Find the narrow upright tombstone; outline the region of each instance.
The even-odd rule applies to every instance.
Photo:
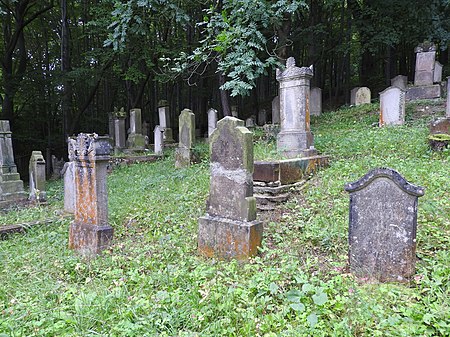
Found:
[[[310,95],[311,95],[310,104],[310,111],[311,115],[320,116],[322,112],[322,89],[317,87],[312,87]]]
[[[397,76],[391,79],[391,86],[397,87],[403,90],[406,90],[407,88],[407,76],[401,75],[397,75]]]
[[[390,125],[403,125],[405,121],[405,98],[406,92],[398,87],[389,87],[380,93],[380,111],[379,126]]]
[[[277,137],[277,150],[288,158],[312,156],[318,153],[314,149],[314,138],[310,128],[310,80],[313,75],[312,67],[296,67],[294,57],[287,58],[286,67],[283,71],[277,69],[277,79],[279,83],[280,109],[280,114],[281,120],[280,131]]]
[[[245,127],[250,128],[254,128],[255,126],[255,122],[253,117],[250,117],[246,119],[245,122]]]
[[[115,144],[115,123],[114,118],[115,120],[115,112],[109,112],[108,115],[108,135],[109,135],[112,146]]]
[[[14,155],[12,143],[12,134],[8,120],[0,120],[0,201],[27,200],[27,193],[24,191],[23,182],[20,178],[14,159]]]
[[[418,197],[424,196],[424,189],[409,183],[395,170],[387,168],[378,168],[371,171],[359,180],[345,185],[345,190],[350,193],[349,234],[349,255],[350,271],[357,276],[371,280],[377,280],[383,282],[404,282],[411,278],[415,271],[415,261]]]
[[[121,110],[115,109],[114,114],[115,114],[114,119],[114,123],[115,143],[114,145],[115,153],[119,153],[124,149],[126,148],[126,129],[125,125],[126,113],[123,108],[119,109]]]
[[[261,126],[265,125],[267,122],[267,110],[264,108],[260,108],[258,114],[258,125]]]
[[[159,100],[158,105],[159,125],[164,131],[164,142],[167,143],[173,143],[174,141],[173,137],[173,133],[170,122],[170,114],[169,103],[165,100]]]
[[[30,190],[29,199],[33,201],[46,201],[46,167],[44,158],[41,151],[32,151],[29,163],[29,182]]]
[[[164,130],[158,125],[156,125],[154,131],[154,153],[158,155],[162,155],[163,154],[164,146],[164,135],[163,137]]]
[[[272,101],[272,124],[280,124],[280,99],[278,95],[274,97]]]
[[[212,133],[215,129],[217,125],[218,115],[218,111],[212,108],[210,109],[209,109],[207,113],[208,117],[208,138],[210,137]]]
[[[448,77],[447,78],[447,91],[446,108],[446,117],[449,118],[450,118],[450,76]]]
[[[351,105],[355,105],[356,106],[369,103],[371,102],[371,92],[369,88],[365,87],[357,87],[351,90]]]
[[[231,108],[231,112],[232,116],[238,118],[238,106],[236,105],[232,105]]]
[[[193,152],[192,150],[195,139],[195,116],[190,109],[184,109],[181,113],[179,117],[179,143],[175,155],[175,167],[180,168],[185,167],[190,165],[193,159]]]
[[[110,145],[107,137],[100,137],[95,134],[88,134],[80,133],[77,137],[75,145],[75,155],[76,171],[75,175],[76,191],[76,205],[74,222],[70,225],[69,240],[69,248],[73,249],[84,255],[96,255],[109,246],[113,236],[113,229],[108,223],[107,169],[108,162],[110,158]]]
[[[421,44],[415,48],[416,58],[415,70],[414,85],[419,86],[432,85],[434,80],[435,57],[436,55],[436,46],[432,43],[426,42]]]
[[[433,82],[436,83],[440,83],[442,80],[442,74],[443,66],[440,62],[436,61],[435,60],[435,64],[433,76]]]
[[[210,172],[210,191],[207,206],[207,214],[199,218],[198,243],[198,250],[200,254],[209,257],[215,257],[229,259],[233,258],[243,260],[250,256],[254,256],[261,245],[263,228],[262,222],[256,220],[256,200],[253,195],[253,148],[252,133],[244,125],[243,121],[233,117],[228,116],[219,121],[216,129],[210,139],[210,151],[211,155]]]
[[[70,137],[67,139],[68,149],[68,157],[69,161],[65,163],[62,170],[62,174],[64,178],[64,211],[67,213],[74,214],[76,207],[76,195],[75,172],[76,169],[75,164],[75,156],[76,144],[77,140],[76,137]]]
[[[128,137],[127,144],[128,142],[128,148],[133,150],[137,150],[137,151],[145,149],[145,138],[142,134],[142,126],[141,113],[141,109],[137,108],[130,110],[130,133]]]

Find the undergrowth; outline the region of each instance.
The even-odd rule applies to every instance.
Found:
[[[260,254],[244,263],[219,261],[198,256],[196,251],[197,219],[204,214],[209,184],[207,144],[197,146],[201,162],[188,168],[175,170],[172,152],[161,161],[117,168],[108,176],[109,220],[115,231],[114,244],[97,259],[84,259],[67,248],[69,219],[60,219],[50,227],[33,228],[25,235],[15,235],[0,243],[0,336],[293,336],[450,336],[450,200],[449,151],[431,152],[427,145],[427,117],[416,119],[410,111],[406,126],[376,128],[378,117],[375,104],[324,113],[312,121],[316,149],[331,157],[331,165],[317,173],[302,191],[276,211],[279,216],[264,224],[264,238]],[[409,182],[426,187],[425,196],[419,199],[417,243],[417,272],[410,284],[367,284],[349,275],[347,263],[348,194],[343,189],[344,183],[357,180],[373,167],[388,167],[398,170]],[[26,210],[1,215],[2,222],[19,221],[37,216],[51,216],[57,207],[62,207],[62,185],[59,181],[49,195],[49,205],[38,211]],[[274,139],[258,141],[255,150],[261,158],[274,156]]]

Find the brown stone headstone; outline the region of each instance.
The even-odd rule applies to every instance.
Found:
[[[409,183],[395,170],[387,168],[377,168],[368,173],[356,182],[346,184],[345,190],[350,193],[349,238],[349,255],[350,271],[358,277],[385,282],[405,282],[415,273],[415,263],[417,216],[418,197],[424,195],[424,189]]]

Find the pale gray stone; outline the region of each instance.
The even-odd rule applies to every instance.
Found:
[[[312,87],[310,95],[311,95],[310,102],[310,109],[311,115],[320,116],[322,112],[322,89],[317,87]]]
[[[217,125],[218,116],[218,112],[216,109],[210,108],[207,113],[208,117],[208,138],[210,137],[212,133],[215,129]]]
[[[365,87],[355,87],[355,88],[351,90],[351,100],[350,104],[353,105],[357,106],[363,104],[367,104],[371,102],[371,92],[369,88]]]
[[[245,122],[245,127],[250,128],[256,127],[255,126],[255,122],[253,117],[250,117],[246,119]]]
[[[159,125],[156,125],[154,131],[154,153],[159,155],[163,154],[164,144],[164,139],[163,135],[164,131]]]
[[[29,178],[30,190],[29,199],[35,201],[46,201],[46,164],[43,156],[41,151],[32,151],[29,163]]]
[[[192,163],[193,159],[193,152],[192,150],[195,139],[195,116],[190,109],[184,109],[181,113],[179,117],[179,141],[178,146],[176,150],[175,157],[175,167],[180,168],[188,166]]]
[[[407,76],[401,75],[397,75],[397,76],[391,79],[391,86],[397,87],[403,90],[406,90],[407,88]]]
[[[433,78],[434,83],[440,83],[442,80],[442,74],[443,66],[440,62],[436,61],[435,60],[435,65],[434,69]]]
[[[126,133],[125,122],[125,118],[117,118],[114,120],[115,136],[115,148],[118,152],[126,147]]]
[[[280,99],[278,95],[274,97],[272,101],[272,123],[275,124],[280,124]]]
[[[416,51],[416,61],[415,70],[414,85],[418,86],[427,85],[432,85],[434,80],[434,74],[436,50],[432,50],[428,51]]]
[[[406,99],[408,100],[429,99],[440,98],[441,96],[441,92],[442,90],[440,85],[439,84],[435,84],[433,85],[428,85],[416,86],[408,88],[408,90],[406,94]]]
[[[142,126],[141,113],[141,109],[136,108],[131,110],[130,111],[130,133],[127,140],[127,144],[129,149],[136,150],[145,150],[145,138],[142,134]]]
[[[174,141],[173,136],[173,132],[171,127],[170,112],[169,106],[167,101],[163,100],[161,100],[158,104],[159,123],[160,127],[164,130],[164,135],[163,133],[165,143],[173,143]]]
[[[379,126],[390,125],[400,125],[404,124],[405,120],[405,96],[406,92],[398,87],[389,87],[380,93],[380,115]]]
[[[424,189],[409,183],[397,171],[387,168],[379,168],[371,171],[359,180],[345,185],[345,190],[350,193],[349,238],[349,253],[350,271],[357,276],[371,280],[377,280],[383,282],[406,282],[415,274],[417,214],[418,197],[424,195]]]
[[[232,105],[231,108],[231,112],[232,116],[238,118],[238,106],[236,105]]]

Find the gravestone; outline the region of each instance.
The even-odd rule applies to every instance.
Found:
[[[126,148],[126,129],[125,125],[126,113],[122,107],[119,111],[115,107],[114,114],[114,128],[115,138],[114,136],[115,141],[114,145],[115,153],[117,154],[121,152],[122,150]]]
[[[436,61],[435,60],[435,64],[433,76],[433,82],[436,83],[440,83],[442,80],[442,74],[443,66],[440,62]]]
[[[175,167],[178,168],[189,166],[193,160],[193,152],[192,150],[195,139],[195,116],[190,109],[184,109],[181,113],[179,117],[179,143],[175,155]]]
[[[357,105],[367,104],[371,102],[371,92],[369,88],[365,87],[357,87],[351,90],[351,100],[350,104],[352,105],[359,106]]]
[[[399,89],[406,90],[407,88],[407,76],[401,75],[397,75],[397,76],[391,79],[391,86],[401,88]]]
[[[311,115],[320,116],[322,112],[322,89],[317,87],[312,87],[314,88],[311,88],[310,111]]]
[[[17,200],[27,200],[27,194],[24,190],[23,183],[17,170],[17,167],[14,161],[14,155],[12,143],[12,134],[8,120],[0,120],[0,201],[5,201],[7,202]]]
[[[450,76],[448,77],[447,78],[447,91],[446,108],[446,117],[449,118],[450,118]]]
[[[211,157],[210,170],[211,174],[210,181],[210,191],[207,206],[207,214],[199,218],[198,249],[200,254],[209,257],[244,259],[257,254],[257,250],[261,245],[263,227],[262,222],[256,220],[256,201],[253,195],[253,146],[252,133],[244,125],[243,121],[232,117],[226,117],[218,122],[217,127],[210,139],[210,149]]]
[[[109,134],[111,144],[114,145],[115,143],[115,121],[114,123],[115,116],[115,112],[109,112],[108,115],[108,136]]]
[[[212,133],[215,129],[217,124],[218,116],[218,111],[212,108],[210,109],[209,109],[207,113],[208,117],[208,138],[210,137]]]
[[[141,109],[135,108],[130,111],[130,133],[128,137],[127,143],[129,150],[139,151],[143,151],[145,148],[145,138],[142,134],[142,128]]]
[[[434,44],[425,42],[421,44],[415,48],[416,58],[415,70],[414,85],[416,86],[433,85],[434,77],[435,60],[436,52],[436,47]]]
[[[256,127],[255,126],[255,124],[254,117],[250,117],[246,119],[245,122],[245,127],[250,128]]]
[[[69,161],[65,163],[63,168],[61,172],[64,178],[64,211],[67,213],[74,214],[76,206],[76,195],[75,172],[75,159],[76,141],[77,141],[76,137],[69,137],[67,141],[68,147],[68,157]]]
[[[424,189],[413,185],[408,182],[396,171],[388,168],[376,168],[357,181],[345,185],[345,190],[350,193],[349,240],[349,255],[350,271],[357,276],[371,280],[377,280],[383,282],[405,282],[415,273],[415,260],[418,198],[424,194]]]
[[[267,122],[267,110],[264,108],[260,108],[258,112],[258,125],[261,126],[265,125]]]
[[[231,108],[231,112],[232,116],[238,118],[238,106],[236,105],[232,105]]]
[[[156,125],[154,131],[154,153],[160,155],[164,154],[163,153],[164,147],[164,134],[163,136],[164,130],[158,125]]]
[[[75,152],[75,177],[76,205],[74,222],[70,225],[69,238],[69,248],[73,249],[84,255],[92,255],[97,254],[109,246],[113,236],[113,229],[108,223],[107,171],[107,167],[110,156],[110,145],[107,137],[100,137],[95,134],[89,134],[79,133],[74,144]]]
[[[439,134],[446,134],[450,135],[450,118],[441,118],[431,122],[430,127],[430,134],[434,135]]]
[[[314,138],[310,128],[310,80],[313,75],[312,67],[296,67],[294,57],[287,58],[286,67],[283,71],[277,69],[277,79],[279,83],[280,108],[281,126],[280,131],[277,137],[277,150],[285,156],[289,158],[304,156],[309,156],[317,154],[313,146],[314,142]]]
[[[59,159],[54,155],[51,156],[52,168],[52,172],[51,179],[55,180],[61,178],[61,171],[63,167],[65,162],[63,158]]]
[[[172,143],[174,142],[173,135],[173,131],[171,127],[170,112],[169,105],[167,101],[165,100],[159,100],[158,104],[159,126],[164,130],[164,142],[167,143]]]
[[[279,96],[275,96],[272,101],[272,124],[280,124],[280,101]]]
[[[390,125],[403,125],[405,121],[405,96],[406,92],[398,87],[389,87],[380,93],[380,113],[379,126]]]
[[[46,167],[44,158],[41,151],[32,151],[29,163],[29,181],[30,189],[29,200],[43,202],[41,201],[46,201]]]

